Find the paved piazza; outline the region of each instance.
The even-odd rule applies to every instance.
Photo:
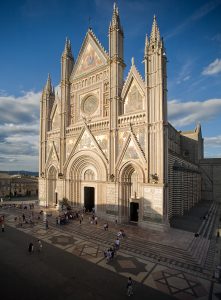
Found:
[[[134,226],[118,225],[109,223],[109,231],[104,231],[103,226],[104,222],[98,219],[98,225],[90,224],[88,220],[89,216],[85,215],[82,224],[75,220],[71,220],[69,224],[63,225],[56,225],[56,218],[57,212],[53,211],[52,216],[48,217],[49,223],[49,229],[46,229],[42,218],[37,221],[37,213],[41,209],[35,208],[35,225],[24,224],[21,228],[14,217],[22,214],[21,209],[11,208],[0,211],[6,215],[6,225],[7,225],[43,241],[81,258],[95,264],[100,267],[111,271],[126,277],[131,276],[135,281],[179,299],[187,300],[196,299],[202,300],[207,299],[221,299],[221,286],[213,277],[213,273],[212,269],[207,268],[205,263],[209,258],[203,256],[203,250],[206,245],[205,241],[200,241],[202,249],[201,257],[205,257],[200,262],[199,257],[195,255],[192,248],[196,240],[193,233],[170,228],[163,232],[151,230],[143,230]],[[117,232],[121,229],[125,229],[126,237],[121,239],[121,245],[119,250],[113,260],[107,262],[104,256],[104,251],[113,245],[116,238]],[[30,212],[28,209],[25,213],[27,217]]]

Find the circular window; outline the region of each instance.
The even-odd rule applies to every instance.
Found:
[[[89,114],[90,115],[94,113],[97,109],[98,105],[98,99],[93,95],[92,95],[88,97],[83,101],[82,109],[85,114]]]

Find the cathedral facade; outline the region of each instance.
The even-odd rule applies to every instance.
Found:
[[[68,199],[73,206],[90,210],[94,207],[97,215],[108,220],[118,220],[118,222],[137,222],[139,226],[145,227],[153,225],[168,225],[171,218],[176,215],[181,215],[197,203],[201,198],[201,174],[199,168],[199,161],[203,156],[203,142],[200,125],[190,132],[179,132],[167,121],[167,61],[165,49],[155,17],[153,21],[152,29],[149,39],[146,35],[144,46],[144,60],[145,74],[144,78],[139,74],[132,57],[131,66],[128,75],[124,79],[124,35],[119,16],[118,8],[114,5],[112,18],[109,29],[109,51],[106,52],[90,28],[87,33],[76,61],[72,54],[70,39],[66,40],[61,62],[61,74],[60,91],[56,95],[49,76],[42,94],[40,114],[40,151],[39,174],[39,195],[40,205],[55,206],[64,198]]]

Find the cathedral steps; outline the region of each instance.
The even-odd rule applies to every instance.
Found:
[[[208,213],[208,218],[204,220],[203,221],[199,229],[199,237],[195,237],[192,242],[190,246],[189,250],[193,257],[196,258],[199,264],[204,265],[207,257],[208,252],[210,247],[211,239],[213,232],[215,221],[217,209],[217,207],[216,203],[213,203],[210,208],[209,212]]]

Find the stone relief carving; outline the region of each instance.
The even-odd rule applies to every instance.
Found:
[[[84,180],[89,181],[94,181],[95,180],[95,176],[94,172],[90,169],[89,169],[85,171],[84,176]]]

